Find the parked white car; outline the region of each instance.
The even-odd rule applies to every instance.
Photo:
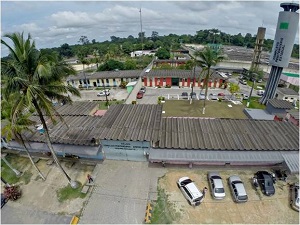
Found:
[[[209,172],[208,175],[208,181],[210,185],[212,196],[215,199],[223,199],[225,196],[225,192],[223,184],[222,179],[219,174],[218,172]]]
[[[244,100],[250,99],[248,98],[250,97],[246,94],[243,93],[241,94]]]
[[[292,185],[291,186],[291,198],[290,203],[291,207],[297,211],[299,211],[299,185],[300,184],[296,183]]]
[[[187,200],[190,205],[196,206],[200,205],[203,200],[203,194],[197,187],[193,181],[188,177],[182,177],[177,181],[177,185]]]
[[[257,95],[262,96],[263,95],[265,91],[263,90],[257,90]]]
[[[234,176],[230,176],[229,179],[228,178],[230,188],[234,201],[238,203],[243,202],[247,202],[248,198],[244,185],[240,178],[236,175],[232,175]]]
[[[110,95],[110,91],[108,89],[104,89],[106,90],[100,91],[101,92],[97,93],[97,96],[106,96],[104,95],[109,96]]]

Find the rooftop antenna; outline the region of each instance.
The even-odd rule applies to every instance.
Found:
[[[141,11],[142,13],[141,9],[141,7],[139,11],[140,13],[140,19],[141,33],[141,37],[142,51],[142,57],[143,55],[143,39],[142,26],[142,16]]]

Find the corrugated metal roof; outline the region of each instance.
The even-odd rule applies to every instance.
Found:
[[[229,119],[213,119],[191,118],[173,118],[162,118],[159,134],[160,140],[156,147],[161,148],[197,149],[230,150],[299,150],[299,130],[291,124],[287,123],[272,121],[245,120]]]
[[[74,80],[85,79],[85,77],[88,79],[100,79],[119,78],[135,78],[139,77],[142,72],[142,70],[120,70],[118,71],[106,71],[90,73],[83,73],[81,72],[76,75],[74,75],[68,76],[67,81]]]
[[[293,110],[287,110],[287,111],[294,119],[299,120],[299,111]]]
[[[75,102],[68,103],[64,105],[57,104],[54,108],[60,116],[84,116],[91,115],[94,113],[95,113],[99,106],[99,103],[95,102],[83,101],[73,101]],[[32,114],[36,116],[38,114],[36,113]]]
[[[286,164],[288,168],[291,173],[299,173],[299,154],[282,154],[283,157]]]
[[[299,95],[295,90],[288,88],[277,88],[277,92],[281,93],[285,95],[297,95],[298,96]]]
[[[146,77],[164,77],[183,78],[193,78],[194,76],[194,71],[192,70],[182,70],[176,69],[166,70],[154,69],[146,73],[145,73],[141,76]],[[200,67],[196,67],[195,72],[195,78],[197,79],[202,78],[200,79],[204,79],[206,72],[201,74],[202,69]],[[215,71],[212,69],[211,79],[225,79],[216,72],[218,71]]]
[[[48,127],[49,133],[52,143],[66,144],[83,145],[93,145],[92,138],[99,140],[99,135],[104,129],[102,126],[101,117],[93,116],[63,116],[64,123],[58,119],[54,125],[49,119],[45,118]],[[34,133],[28,132],[24,132],[24,135],[28,141],[41,142],[46,142],[46,138],[45,135],[39,134],[41,133],[33,128]],[[38,116],[33,116],[39,124],[40,122]]]
[[[102,123],[105,128],[104,132],[101,132],[100,139],[115,140],[140,141],[154,141],[158,139],[157,132],[158,134],[162,113],[162,105],[127,105],[113,105],[102,118]]]
[[[253,164],[265,162],[266,163],[270,162],[275,163],[282,163],[284,160],[282,156],[282,151],[239,151],[205,150],[197,151],[193,150],[163,149],[150,149],[149,160],[158,161],[164,161],[197,162],[224,162],[235,163],[240,162],[255,163]]]
[[[292,103],[289,102],[285,100],[277,99],[270,99],[267,104],[269,104],[275,108],[282,109],[290,109],[294,108],[292,104]]]

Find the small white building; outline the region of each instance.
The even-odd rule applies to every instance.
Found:
[[[295,90],[288,88],[277,88],[276,93],[276,98],[281,100],[285,100],[290,102],[294,102],[293,103],[298,100],[299,100],[299,92],[298,94]]]
[[[130,55],[132,57],[139,57],[143,55],[150,55],[154,56],[156,52],[156,50],[136,50],[138,51],[131,52]]]

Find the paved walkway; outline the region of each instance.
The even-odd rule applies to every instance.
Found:
[[[147,201],[150,199],[156,199],[157,183],[158,177],[163,176],[166,171],[163,167],[153,168],[149,168],[147,162],[137,162],[121,161],[105,160],[102,164],[98,164],[95,169],[93,174],[95,178],[95,186],[81,217],[79,223],[82,224],[109,224],[113,223],[124,224],[139,224],[143,223]]]
[[[57,214],[45,212],[36,209],[29,205],[27,207],[19,208],[12,207],[7,204],[1,209],[1,224],[69,224],[72,218],[72,216],[59,215]]]

